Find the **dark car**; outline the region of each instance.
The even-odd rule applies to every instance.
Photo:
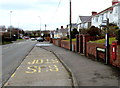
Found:
[[[39,37],[35,39],[37,39],[37,41],[42,42],[44,41],[44,38]]]

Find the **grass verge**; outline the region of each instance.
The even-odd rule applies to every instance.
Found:
[[[101,39],[99,40],[94,41],[90,41],[88,42],[95,43],[103,43],[104,44],[106,40],[105,39]],[[113,41],[116,41],[116,38],[115,37],[111,37],[110,39],[109,37],[109,44],[112,44]]]

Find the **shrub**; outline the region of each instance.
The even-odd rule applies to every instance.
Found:
[[[89,34],[87,33],[88,29],[78,29],[80,30],[80,34]]]
[[[89,27],[91,28],[85,29],[80,29],[80,33],[83,34],[89,34],[91,36],[100,36],[101,34],[101,29],[98,28],[94,26]]]
[[[88,29],[87,33],[91,36],[100,36],[101,34],[101,30],[98,28],[94,26],[92,26]]]
[[[120,29],[116,31],[116,38],[119,42],[120,41]]]

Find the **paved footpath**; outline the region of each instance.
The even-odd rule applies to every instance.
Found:
[[[35,46],[32,50],[26,57],[19,67],[16,70],[11,77],[4,86],[67,86],[72,87],[72,81],[68,71],[65,68],[58,59],[52,52],[46,51],[46,50],[39,47],[37,47]]]
[[[71,70],[74,75],[74,76],[76,79],[79,86],[116,86],[115,88],[119,85],[120,87],[120,70],[114,67],[109,66],[99,62],[91,60],[86,57],[74,52],[72,52],[68,50],[53,45],[53,46],[46,47],[42,47],[47,50],[55,53],[57,57],[63,61]]]

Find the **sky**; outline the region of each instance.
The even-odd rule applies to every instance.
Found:
[[[11,25],[10,24],[14,27],[18,27],[24,30],[45,30],[45,23],[46,25],[46,29],[49,30],[56,30],[54,29],[59,28],[62,26],[65,28],[68,23],[69,25],[69,2],[70,0],[0,0],[0,25],[5,25],[6,27],[6,28]],[[99,12],[111,6],[112,4],[112,0],[71,0],[72,3],[72,23],[76,23],[78,19],[78,16],[91,16],[91,12],[94,11]]]

